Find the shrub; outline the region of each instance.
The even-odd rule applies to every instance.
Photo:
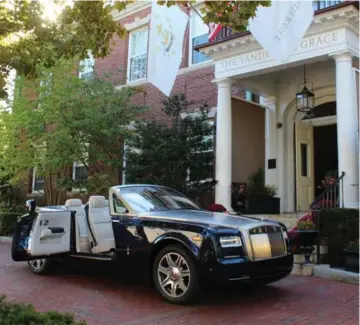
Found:
[[[355,209],[348,209],[334,208],[336,209],[331,209],[320,211],[319,214],[320,219],[315,218],[315,222],[320,221],[320,227],[321,237],[327,240],[328,246],[328,251],[327,262],[332,266],[343,266],[345,262],[343,250],[348,246],[349,242],[359,240],[359,210]]]
[[[14,232],[18,217],[26,213],[24,206],[12,206],[14,207],[7,208],[0,206],[0,235],[9,235],[13,233]]]
[[[20,304],[15,303],[11,303],[5,300],[5,296],[0,296],[0,324],[3,325],[86,325],[85,321],[75,321],[72,314],[64,314],[52,311],[43,313],[37,312],[32,305]]]

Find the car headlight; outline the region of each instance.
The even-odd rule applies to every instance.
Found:
[[[241,238],[238,236],[223,236],[225,237],[220,237],[220,243],[222,248],[235,247],[241,247],[242,245]]]

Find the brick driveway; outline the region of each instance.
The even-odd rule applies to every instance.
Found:
[[[222,290],[218,292],[209,292],[198,306],[176,306],[167,304],[147,285],[121,280],[121,276],[92,272],[78,273],[70,271],[48,276],[38,276],[31,274],[25,263],[13,263],[10,256],[10,244],[0,244],[0,294],[5,293],[9,299],[33,304],[39,311],[54,310],[75,313],[77,318],[87,320],[89,325],[140,325],[161,324],[165,325],[186,324],[210,324],[279,325],[358,325],[358,286],[314,278],[297,277],[291,276],[260,291],[241,291],[242,288]]]

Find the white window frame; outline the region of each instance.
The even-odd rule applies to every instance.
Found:
[[[85,166],[84,163],[83,163],[79,161],[74,161],[72,167],[72,180],[75,181],[76,179],[76,169],[77,167],[81,167]],[[72,192],[87,192],[87,188],[80,188],[72,187]],[[85,157],[86,155],[85,160],[88,160],[88,152],[87,154],[86,152]],[[89,147],[89,143],[86,143],[86,147]]]
[[[36,169],[38,168],[34,167],[32,171],[32,179],[31,194],[39,194],[43,195],[44,193],[44,188],[43,190],[36,190],[35,188],[36,180],[35,182],[36,176]],[[45,178],[44,180],[44,187],[45,189]]]
[[[250,91],[246,91],[245,96],[245,100],[252,103],[260,105],[262,101],[261,98],[261,96],[254,93]],[[253,94],[258,96],[259,97],[259,101],[258,102],[254,102],[252,99],[252,96]]]
[[[133,30],[129,32],[128,49],[127,69],[127,84],[137,83],[138,82],[143,81],[147,79],[148,68],[147,65],[148,61],[149,43],[149,28],[147,25]],[[132,47],[132,43],[131,41],[134,34],[142,31],[147,31],[147,37],[146,56],[147,56],[146,61],[146,70],[145,77],[143,78],[138,79],[134,80],[130,80],[131,64],[131,59],[132,59],[131,55]],[[144,55],[145,53],[141,54],[139,55]]]
[[[80,162],[74,162],[72,168],[72,180],[75,181],[76,179],[76,169],[77,167],[81,167],[86,166],[82,163]],[[87,190],[86,188],[82,188],[72,187],[72,191],[75,192],[87,192]]]
[[[192,9],[190,10],[189,27],[189,31],[188,35],[189,37],[189,41],[188,39],[189,44],[188,49],[189,47],[188,60],[188,66],[197,66],[206,65],[213,61],[211,58],[208,60],[202,62],[194,63],[192,62],[193,46],[193,38],[194,26],[193,26],[195,18],[192,18],[198,16],[198,14]],[[201,14],[200,9],[201,8],[196,8],[200,15]],[[197,35],[200,36],[202,35]]]
[[[79,66],[79,78],[82,78],[83,76],[94,72],[95,60],[90,50],[88,50],[88,57],[83,60],[80,61]]]

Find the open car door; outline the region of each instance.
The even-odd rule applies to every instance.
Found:
[[[73,211],[60,208],[59,209],[51,208],[42,208],[38,213],[32,212],[22,217],[19,221],[17,225],[12,244],[12,259],[15,261],[25,261],[58,254],[70,252],[71,242],[71,223]]]

